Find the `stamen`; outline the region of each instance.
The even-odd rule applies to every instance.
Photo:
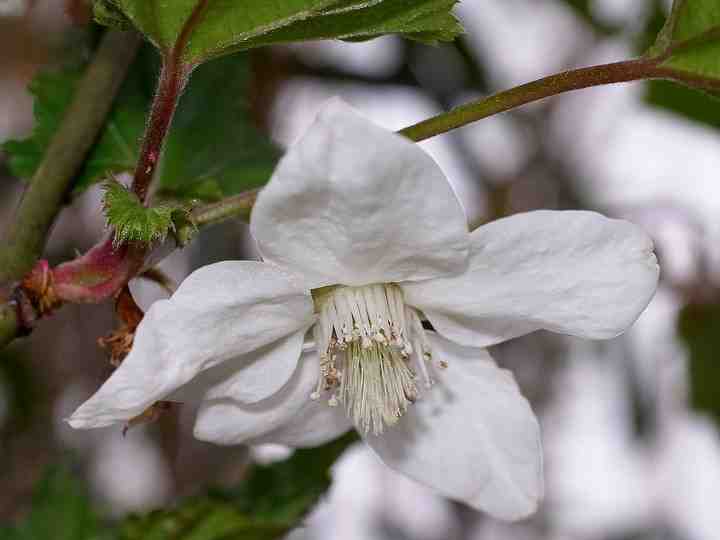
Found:
[[[405,305],[401,288],[393,284],[378,284],[359,287],[340,287],[323,289],[315,299],[319,313],[318,327],[314,331],[320,354],[320,378],[311,398],[317,401],[326,391],[328,406],[342,404],[359,429],[377,434],[382,433],[384,427],[394,425],[419,396],[415,370],[411,364],[416,363],[425,388],[430,388],[433,382],[427,366],[431,358],[430,346],[417,311]]]

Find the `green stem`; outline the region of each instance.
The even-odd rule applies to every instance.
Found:
[[[71,183],[105,122],[115,97],[140,44],[140,38],[136,33],[108,31],[102,40],[92,61],[78,85],[72,102],[65,114],[62,124],[53,137],[42,161],[23,196],[0,245],[0,284],[19,280],[32,269],[33,265],[42,252],[50,228],[61,208]]]
[[[250,212],[259,192],[259,189],[253,189],[227,198],[212,204],[194,209],[191,214],[194,221],[199,226],[214,224],[230,217],[240,217],[249,220]]]
[[[414,141],[418,142],[499,113],[552,96],[571,91],[596,86],[654,78],[662,76],[657,67],[657,61],[650,59],[639,59],[577,69],[556,74],[468,103],[404,129],[398,132]]]
[[[224,199],[218,202],[198,207],[192,210],[190,215],[191,223],[182,226],[177,229],[176,236],[179,244],[183,246],[188,244],[194,232],[196,227],[200,227],[210,225],[232,218],[239,218],[249,222],[250,213],[260,189],[253,189]]]

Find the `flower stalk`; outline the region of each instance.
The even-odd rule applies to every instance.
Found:
[[[657,67],[657,60],[644,58],[576,69],[554,74],[475,101],[470,102],[403,129],[399,133],[417,142],[450,131],[496,114],[510,110],[545,98],[572,91],[591,87],[647,79],[660,78],[661,74]]]

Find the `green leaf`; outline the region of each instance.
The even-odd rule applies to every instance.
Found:
[[[9,540],[97,540],[102,536],[98,517],[92,509],[84,487],[66,466],[56,466],[49,469],[44,478],[36,488],[33,498],[31,511],[24,521],[13,528],[0,529],[0,537]]]
[[[126,30],[132,27],[132,23],[113,2],[113,0],[94,0],[93,5],[93,14],[96,22],[103,25],[114,27],[121,30]]]
[[[10,140],[4,143],[2,148],[8,157],[8,166],[12,174],[21,178],[31,178],[39,165],[53,135],[62,121],[65,111],[71,102],[77,82],[80,76],[80,71],[75,69],[69,69],[58,72],[42,72],[35,77],[28,88],[34,99],[34,111],[35,124],[32,134],[26,140]]]
[[[264,34],[238,46],[236,50],[279,43],[290,43],[299,41],[336,38],[348,40],[367,39],[390,33],[396,33],[424,42],[451,41],[463,30],[450,10],[458,0],[422,0],[411,2],[403,0],[385,0],[381,3],[353,12],[331,12]]]
[[[114,0],[114,6],[121,11],[165,54],[179,45],[184,61],[189,64],[198,64],[214,57],[262,45],[320,38],[367,38],[388,33],[396,33],[425,41],[452,40],[462,29],[450,12],[457,0],[278,0],[271,2],[264,0],[175,0],[171,3],[164,0]],[[189,23],[190,34],[187,42],[183,42],[183,31]]]
[[[720,4],[715,0],[675,0],[671,13],[653,46],[648,53],[649,57],[657,59],[661,68],[665,69],[668,75],[674,76],[695,86],[711,90],[720,90]]]
[[[644,99],[649,104],[660,109],[681,115],[691,120],[705,124],[716,128],[720,127],[720,108],[716,99],[708,93],[682,85],[678,85],[668,81],[647,81]],[[653,0],[652,9],[646,20],[645,29],[637,35],[637,50],[642,51],[646,50],[653,44],[666,22],[666,12],[662,0]]]
[[[666,81],[651,81],[648,86],[645,98],[649,104],[683,116],[691,120],[716,128],[720,128],[720,101],[712,95],[690,88],[682,86]]]
[[[196,69],[180,102],[165,148],[160,169],[161,176],[159,186],[163,193],[190,196],[210,200],[219,198],[218,193],[227,196],[264,185],[270,177],[280,154],[280,150],[254,127],[247,99],[250,80],[248,55],[242,54],[215,60]]]
[[[319,448],[298,450],[286,461],[267,466],[254,466],[238,488],[232,490],[218,491],[208,496],[186,500],[174,509],[153,512],[146,515],[131,517],[122,525],[118,540],[262,540],[279,539],[298,524],[330,486],[329,469],[346,448],[357,440],[357,436],[352,433]]]
[[[141,75],[133,72],[123,86],[103,131],[74,183],[74,190],[76,194],[93,184],[107,178],[108,173],[130,171],[134,168],[139,148],[138,139],[143,132],[145,121],[145,112],[152,96],[152,87],[144,94],[139,89]],[[73,68],[55,72],[40,72],[30,84],[29,89],[34,98],[35,126],[30,136],[23,140],[10,140],[3,144],[3,150],[8,156],[8,162],[11,173],[19,178],[30,179],[40,165],[52,137],[59,126],[72,100],[76,86],[82,75],[82,70]]]
[[[212,62],[197,69],[181,99],[166,146],[159,172],[159,195],[172,198],[214,200],[263,185],[269,178],[281,152],[253,126],[246,99],[250,76],[247,56],[239,54]],[[151,103],[160,63],[158,55],[147,46],[138,56],[117,98],[104,129],[75,181],[73,191],[75,195],[112,174],[132,172],[138,159],[147,111]],[[36,127],[32,135],[24,141],[9,141],[4,146],[12,172],[19,177],[30,178],[40,163],[49,142],[71,100],[80,71],[74,70],[40,75],[31,84],[35,97]]]
[[[698,412],[709,415],[720,428],[720,361],[717,352],[720,347],[720,305],[694,303],[686,306],[680,313],[678,321],[678,332],[689,353],[690,405]]]
[[[225,493],[238,507],[259,519],[271,522],[284,523],[289,526],[297,523],[315,504],[331,485],[330,468],[348,447],[359,439],[354,431],[319,448],[296,450],[290,459],[267,466],[255,466],[237,489]]]
[[[137,241],[147,243],[158,241],[164,241],[170,231],[175,229],[174,219],[188,216],[188,210],[181,205],[168,203],[148,208],[144,207],[138,197],[123,185],[114,180],[109,180],[102,186],[105,192],[103,200],[103,207],[108,226],[114,228],[114,241],[118,244],[128,241]]]

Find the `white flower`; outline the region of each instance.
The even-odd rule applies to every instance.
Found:
[[[468,233],[464,212],[437,164],[414,143],[370,123],[337,99],[326,106],[303,138],[288,151],[255,205],[250,226],[265,262],[224,262],[204,267],[189,276],[170,299],[154,303],[139,326],[132,351],[112,377],[69,419],[72,427],[91,428],[128,420],[159,399],[185,399],[200,388],[203,394],[195,430],[197,438],[222,444],[273,442],[297,447],[319,445],[355,426],[369,446],[389,466],[451,497],[505,519],[517,519],[533,513],[544,490],[538,422],[509,372],[499,369],[483,348],[541,328],[591,338],[611,338],[623,332],[645,308],[655,290],[659,273],[651,240],[637,226],[593,213],[536,211],[499,220]],[[311,351],[302,344],[309,327],[315,344]]]

